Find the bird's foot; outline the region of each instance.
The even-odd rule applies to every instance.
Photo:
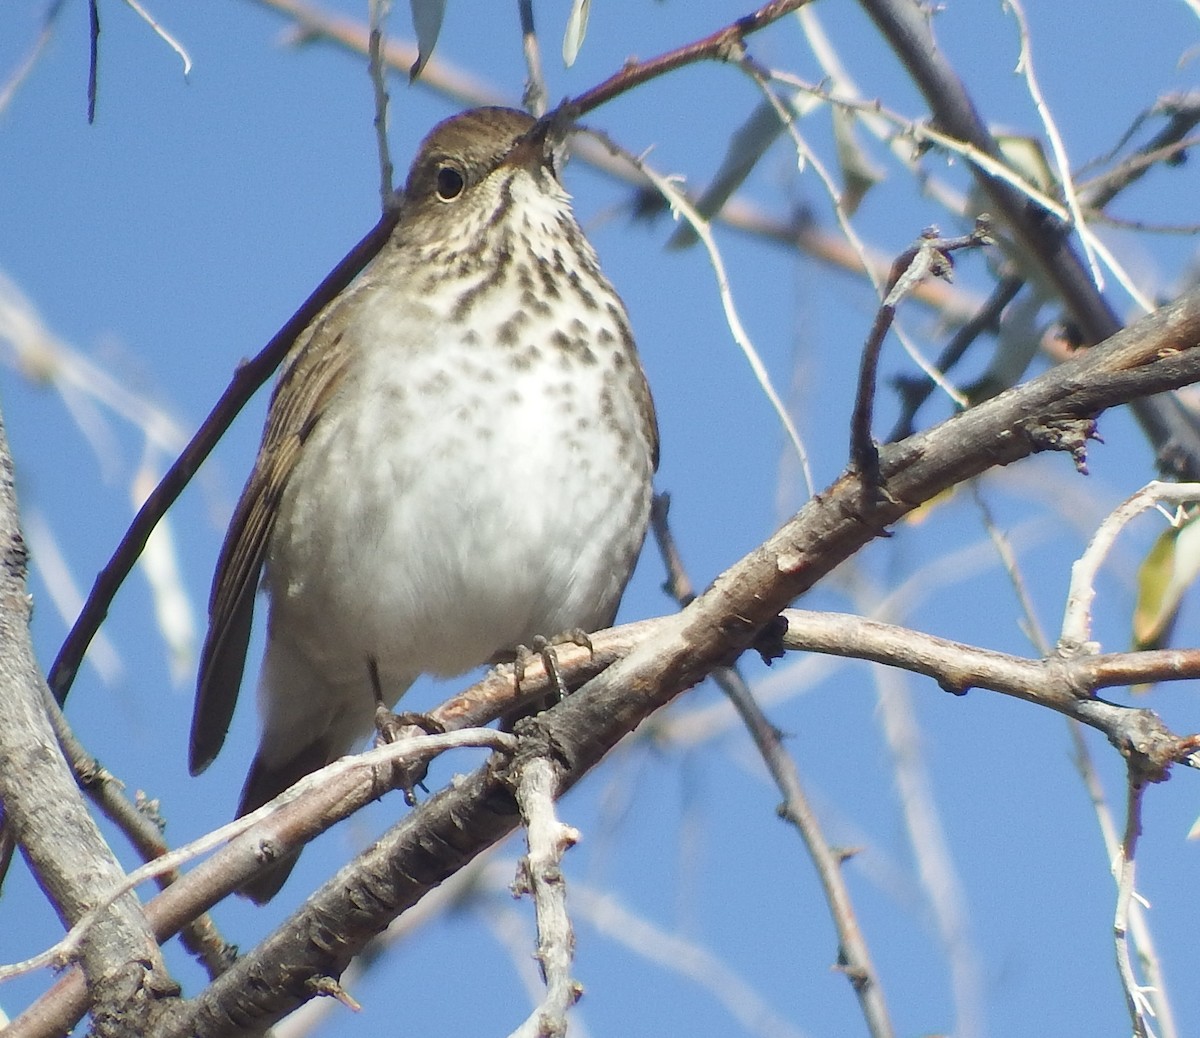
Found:
[[[553,686],[554,702],[562,701],[569,693],[560,671],[556,647],[569,644],[573,644],[587,649],[590,653],[594,652],[590,637],[587,632],[580,628],[574,628],[549,638],[536,635],[530,646],[518,645],[514,651],[513,667],[515,683],[519,688],[524,679],[526,666],[532,658],[537,657],[541,659],[548,678]]]
[[[416,728],[429,735],[442,734],[447,730],[443,724],[428,714],[407,711],[393,712],[385,702],[376,662],[372,657],[368,662],[368,670],[375,703],[374,723],[380,745],[395,743],[407,728]],[[413,767],[400,760],[396,760],[393,765],[396,786],[403,790],[405,802],[410,806],[416,806],[415,788],[426,790],[422,783],[428,767],[425,762]]]
[[[392,744],[408,733],[405,729],[417,728],[428,735],[442,734],[447,730],[443,724],[428,714],[407,711],[394,712],[381,702],[377,702],[374,721],[379,744]],[[416,791],[429,792],[423,784],[428,768],[427,761],[411,765],[397,758],[393,763],[393,786],[402,790],[406,804],[411,807],[417,805]]]
[[[444,734],[447,729],[440,721],[428,714],[408,711],[394,712],[381,702],[376,703],[374,723],[381,744],[389,744],[398,740],[404,728],[416,727],[428,735]]]

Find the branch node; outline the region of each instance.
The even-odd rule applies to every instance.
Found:
[[[349,994],[337,979],[327,976],[312,977],[305,983],[308,988],[315,996],[332,997],[348,1008],[355,1012],[360,1012],[362,1008],[360,1003]]]

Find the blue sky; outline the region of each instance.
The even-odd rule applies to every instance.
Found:
[[[253,3],[156,3],[154,13],[189,50],[195,67],[185,83],[177,59],[125,5],[103,4],[98,119],[86,125],[87,11],[78,0],[65,6],[51,44],[0,120],[0,269],[34,305],[48,331],[191,434],[244,356],[253,355],[376,217],[378,202],[370,86],[362,60],[330,45],[281,46],[284,18]],[[846,871],[900,1034],[1122,1034],[1127,1026],[1109,940],[1114,890],[1062,719],[982,691],[952,699],[922,679],[881,679],[864,665],[789,657],[769,671],[748,659],[745,672],[768,699],[834,842],[862,848]],[[730,720],[692,742],[689,723],[722,712],[719,693],[704,685],[627,743],[562,803],[562,816],[585,835],[566,863],[579,903],[577,975],[588,990],[579,1014],[594,1034],[862,1034],[813,872],[744,736]],[[629,308],[658,407],[664,454],[657,487],[671,493],[673,528],[699,587],[766,537],[803,499],[782,432],[727,331],[703,250],[664,251],[671,221],[632,221],[627,188],[577,163],[566,174],[582,221]],[[46,532],[34,545],[35,647],[48,666],[65,632],[45,575],[51,537],[78,585],[86,589],[128,523],[134,474],[169,462],[166,445],[147,451],[145,434],[100,405],[32,378],[8,354],[1,399],[25,515]],[[182,843],[228,820],[257,736],[248,694],[220,759],[201,779],[185,774],[193,660],[175,676],[140,572],[116,599],[105,633],[121,664],[114,678],[85,667],[67,711],[87,746],[129,786],[161,800],[171,841]],[[718,228],[739,312],[805,438],[819,487],[844,468],[856,364],[875,306],[869,286],[774,244]],[[505,1034],[524,1016],[531,908],[508,901],[501,884],[439,916],[352,986],[364,1012],[333,1011],[323,1033]],[[1075,165],[1104,152],[1159,93],[1196,87],[1197,20],[1184,3],[1152,0],[1133,17],[1127,4],[1028,0],[1036,67]],[[880,544],[805,600],[805,607],[867,612],[892,588],[908,588],[901,623],[961,640],[1030,655],[1014,597],[968,494]],[[1086,480],[1062,456],[1037,458],[983,480],[981,494],[1012,539],[1042,623],[1054,637],[1072,562],[1102,514],[1152,476],[1150,451],[1126,414],[1105,415]],[[589,117],[627,148],[699,188],[718,166],[730,135],[760,100],[755,86],[733,68],[707,64],[664,77]],[[1184,773],[1149,793],[1139,873],[1182,1031],[1200,1024],[1200,993],[1190,981],[1200,848],[1183,839],[1200,806],[1195,777]],[[709,33],[749,9],[731,2],[596,3],[580,59],[567,71],[557,56],[566,10],[538,9],[551,99],[581,92],[621,66]],[[199,625],[224,524],[253,457],[266,403],[260,396],[234,426],[170,517],[181,586]],[[1033,134],[1040,126],[1016,66],[1017,32],[997,4],[947,3],[936,18],[938,36],[990,123]],[[914,726],[901,745],[919,759],[963,896],[964,943],[951,955],[940,940],[902,813],[887,718]],[[437,53],[516,102],[525,76],[513,5],[450,4]],[[227,938],[247,949],[403,807],[395,797],[324,837],[271,906],[219,905],[215,916]],[[916,118],[926,113],[916,92],[855,5],[825,1],[816,9],[862,93]],[[881,144],[869,149],[889,178],[865,198],[854,225],[871,247],[895,256],[932,222],[957,231],[947,214],[918,193]],[[681,975],[682,944],[658,950],[628,922],[601,926],[583,907],[604,892],[640,921],[710,954],[795,1032],[746,1022],[755,1002]],[[745,186],[744,197],[782,219],[797,205],[835,226],[821,183],[780,139]],[[58,926],[20,864],[0,899],[0,961],[23,958],[54,940]],[[1120,547],[1102,580],[1095,635],[1108,650],[1127,646],[1134,569],[1158,527],[1144,518]],[[1112,233],[1104,237],[1151,293],[1169,293],[1193,255],[1192,239]],[[1195,171],[1155,171],[1116,204],[1121,215],[1191,223],[1197,219]],[[435,92],[394,79],[391,138],[398,180],[421,136],[457,106]],[[822,77],[796,22],[788,19],[751,43],[757,59],[815,81]],[[35,38],[42,8],[21,2],[0,10],[0,76],[7,77]],[[637,619],[668,611],[657,553],[646,550],[620,616]],[[1179,732],[1200,729],[1193,686],[1158,689],[1147,701]],[[1101,738],[1087,738],[1118,814],[1123,768]],[[987,292],[987,266],[978,256],[960,258],[955,285],[966,297]],[[903,318],[932,356],[942,340],[931,312],[909,303]],[[12,1015],[50,980],[38,975],[0,989],[0,1006]],[[828,113],[813,113],[801,129],[831,162]],[[420,684],[404,705],[429,708],[455,687]],[[912,370],[894,337],[884,349],[884,377]],[[192,993],[203,977],[173,945],[172,966]],[[966,1009],[956,1001],[952,967],[974,966]],[[964,166],[934,158],[928,168],[961,190]],[[896,404],[883,393],[876,433],[889,429]],[[1194,613],[1185,612],[1176,641],[1194,642]],[[440,779],[475,764],[467,757],[441,764]],[[408,35],[404,5],[392,15],[393,35]],[[515,954],[498,936],[519,927]],[[332,5],[359,20],[365,4]],[[88,439],[75,417],[92,408]]]

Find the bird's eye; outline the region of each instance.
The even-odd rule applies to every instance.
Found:
[[[462,173],[458,170],[450,166],[443,166],[438,169],[436,183],[437,196],[444,201],[450,201],[460,195],[466,185]]]

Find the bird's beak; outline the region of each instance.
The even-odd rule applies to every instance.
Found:
[[[557,113],[553,112],[538,120],[532,128],[518,140],[504,160],[504,164],[528,168],[547,167],[556,177],[565,157],[565,131],[569,124]]]

